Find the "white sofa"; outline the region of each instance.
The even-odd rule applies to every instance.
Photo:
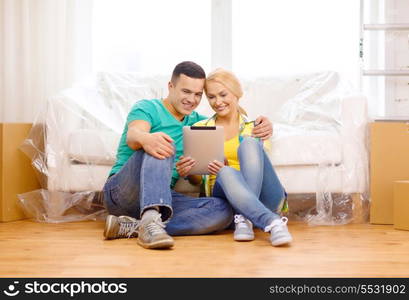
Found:
[[[252,119],[261,114],[269,117],[274,125],[271,160],[288,194],[315,194],[320,212],[329,213],[333,194],[352,195],[353,202],[357,209],[361,206],[362,196],[367,190],[367,167],[366,132],[367,116],[366,99],[362,95],[349,93],[344,87],[335,72],[321,72],[308,74],[273,78],[242,79],[244,94],[241,104]],[[115,159],[116,150],[128,111],[134,102],[143,99],[166,97],[168,76],[147,76],[129,73],[99,73],[95,84],[74,87],[64,91],[49,100],[47,110],[42,113],[41,122],[45,123],[46,130],[44,166],[40,167],[47,176],[47,188],[49,192],[79,193],[101,190]],[[212,114],[204,95],[198,111],[207,115]],[[67,204],[56,203],[48,205],[52,207],[65,207],[59,213],[67,209]],[[320,216],[320,220],[328,216]]]

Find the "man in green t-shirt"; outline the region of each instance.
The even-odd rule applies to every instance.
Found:
[[[164,99],[141,100],[134,105],[128,115],[124,130],[119,143],[116,162],[111,171],[104,188],[104,202],[110,214],[106,220],[104,235],[106,239],[110,239],[122,237],[138,236],[138,243],[145,248],[168,248],[173,246],[174,242],[170,235],[182,235],[205,234],[224,229],[231,223],[233,216],[232,208],[226,200],[213,197],[192,198],[178,193],[172,190],[179,176],[174,166],[183,152],[182,126],[190,126],[197,122],[207,118],[194,111],[201,101],[206,76],[204,70],[198,65],[193,62],[186,61],[177,65],[172,73],[172,77],[168,85],[169,95]],[[271,136],[272,130],[271,124],[267,118],[261,117],[257,120],[260,124],[253,133],[257,136],[264,138]]]

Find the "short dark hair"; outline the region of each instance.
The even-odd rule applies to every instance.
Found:
[[[171,81],[175,84],[180,75],[183,74],[192,78],[203,79],[207,78],[205,72],[201,66],[191,61],[183,61],[175,66],[175,67],[172,74]]]

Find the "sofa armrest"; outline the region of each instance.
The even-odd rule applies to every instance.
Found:
[[[82,86],[78,86],[61,91],[61,92],[47,100],[47,109],[44,113],[44,119],[46,126],[46,135],[45,144],[47,164],[44,168],[48,176],[48,190],[70,191],[70,187],[69,180],[67,180],[67,176],[69,177],[71,162],[69,155],[70,143],[72,134],[86,128],[100,128],[105,131],[105,124],[101,124],[98,119],[89,112],[91,106],[98,108],[97,103],[101,101],[99,96],[95,88]],[[99,109],[94,113],[98,116]]]
[[[351,95],[345,96],[341,103],[341,120],[343,128],[347,129],[347,133],[352,128],[359,128],[363,125],[368,124],[368,119],[367,98],[362,95],[357,94],[355,95]]]
[[[367,191],[368,184],[368,149],[367,145],[368,141],[367,130],[367,126],[369,119],[367,107],[367,99],[362,95],[352,95],[345,97],[342,103],[341,122],[341,139],[342,144],[344,173],[343,180],[344,193],[354,192],[358,192],[362,193]]]

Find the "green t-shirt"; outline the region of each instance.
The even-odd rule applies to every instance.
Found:
[[[175,155],[175,164],[179,159],[179,158],[183,153],[183,126],[191,126],[197,122],[207,118],[194,111],[189,115],[184,117],[182,121],[177,120],[166,108],[163,104],[162,100],[157,99],[149,100],[144,99],[134,104],[127,118],[126,124],[119,143],[115,164],[111,170],[110,175],[117,173],[135,151],[127,146],[126,139],[129,123],[136,120],[143,120],[148,122],[151,126],[150,133],[163,132],[170,136],[174,140],[176,152]],[[179,176],[174,166],[172,173],[171,188],[173,188],[179,177]]]

